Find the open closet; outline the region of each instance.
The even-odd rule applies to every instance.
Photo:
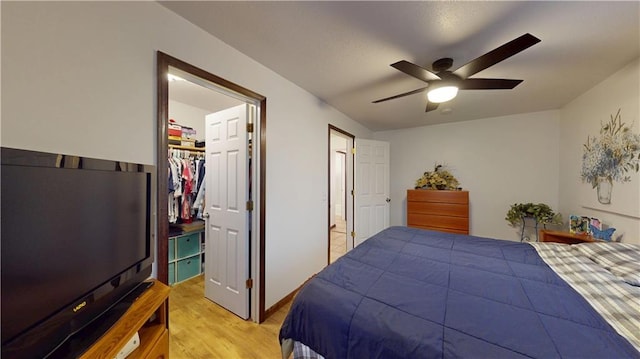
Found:
[[[182,145],[174,145],[170,144],[167,159],[169,171],[167,175],[169,192],[167,200],[168,204],[169,239],[168,254],[168,281],[170,285],[189,279],[204,272],[205,223],[203,219],[204,205],[204,181],[206,172],[204,149]]]
[[[157,237],[157,277],[161,282],[176,285],[193,277],[189,284],[202,283],[204,297],[239,316],[260,323],[266,316],[264,282],[264,252],[265,190],[266,166],[262,160],[266,151],[266,97],[163,53],[157,52],[158,63],[157,192],[158,197],[157,216],[159,223]],[[184,191],[184,181],[189,181],[186,198],[178,198]],[[184,168],[191,169],[185,174]]]
[[[187,80],[176,73],[170,73],[167,135],[168,145],[167,161],[168,205],[167,219],[169,223],[168,246],[168,283],[173,285],[200,275],[204,274],[204,296],[245,319],[249,318],[249,245],[251,218],[252,191],[251,187],[253,124],[255,118],[256,106],[224,93]]]
[[[213,90],[192,82],[174,73],[169,74],[169,104],[168,109],[169,121],[167,130],[168,144],[167,162],[168,168],[167,178],[168,188],[167,204],[169,213],[165,220],[169,223],[168,264],[168,283],[172,285],[205,273],[205,196],[206,186],[204,181],[207,175],[205,153],[205,119],[207,115],[229,107],[238,106],[241,102]]]

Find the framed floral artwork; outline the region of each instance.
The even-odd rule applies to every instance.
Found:
[[[640,180],[638,174],[640,167],[640,133],[634,132],[633,123],[629,125],[622,121],[621,109],[618,109],[615,115],[611,115],[609,121],[601,123],[599,134],[592,136],[588,135],[583,147],[582,163],[580,175],[583,183],[590,186],[590,190],[585,190],[584,201],[584,206],[616,213],[620,213],[640,218],[640,206],[637,205],[638,191]]]

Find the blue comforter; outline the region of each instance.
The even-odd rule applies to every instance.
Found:
[[[303,287],[295,299],[280,331],[280,339],[290,338],[303,343],[328,359],[419,358],[639,358],[640,354],[627,340],[618,334],[586,301],[547,266],[529,244],[392,226],[372,237],[323,270]]]

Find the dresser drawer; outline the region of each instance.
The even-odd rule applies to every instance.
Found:
[[[453,230],[457,233],[463,233],[468,234],[469,227],[468,224],[468,218],[462,217],[445,216],[437,215],[413,214],[409,213],[407,220],[407,225],[410,227],[414,227],[437,230],[444,231]]]
[[[452,203],[428,202],[415,202],[407,201],[407,213],[414,214],[435,215],[468,218],[468,205],[464,204]]]
[[[421,202],[429,202],[452,203],[465,204],[466,206],[469,202],[469,191],[460,191],[438,190],[407,190],[407,201],[410,202],[414,201]]]
[[[191,256],[200,252],[200,232],[196,232],[198,233],[194,233],[177,237],[177,258],[182,258],[186,257]]]
[[[182,281],[200,274],[200,258],[199,254],[194,256],[190,257],[177,261],[177,272],[176,277],[178,282]]]

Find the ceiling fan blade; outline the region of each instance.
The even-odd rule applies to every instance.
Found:
[[[437,109],[439,104],[437,103],[427,102],[427,103],[426,107],[425,112],[429,112]]]
[[[426,82],[437,80],[442,80],[439,76],[432,72],[424,68],[407,61],[402,60],[390,65],[400,71]]]
[[[486,89],[512,89],[522,82],[524,80],[502,79],[491,79],[473,78],[463,80],[458,83],[458,88],[467,90]]]
[[[400,94],[386,98],[381,99],[373,101],[372,103],[378,103],[394,99],[402,97],[407,96],[418,93],[426,91],[428,87],[424,87],[419,89],[418,89],[408,92]]]
[[[464,79],[465,79],[487,68],[512,56],[528,48],[541,41],[541,40],[532,35],[527,33],[481,56],[464,65],[453,72],[456,75]]]

